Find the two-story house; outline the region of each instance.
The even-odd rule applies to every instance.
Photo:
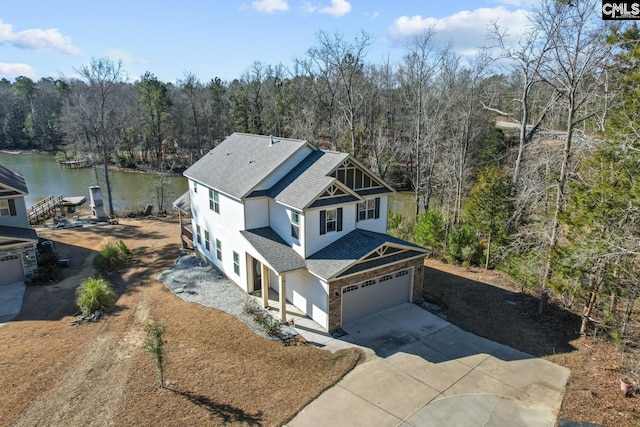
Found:
[[[29,225],[24,197],[28,194],[27,186],[23,177],[19,172],[7,166],[0,164],[0,286],[30,280],[35,274],[37,270],[36,247],[38,240],[36,232]]]
[[[334,330],[344,324],[402,303],[421,300],[423,263],[427,250],[386,234],[390,187],[349,154],[319,150],[307,141],[234,133],[185,171],[190,190],[175,203],[190,207],[194,246],[197,252],[219,268],[225,275],[248,293],[260,293],[266,307],[269,287],[278,293],[281,320],[286,320],[286,301],[290,302],[327,330]]]

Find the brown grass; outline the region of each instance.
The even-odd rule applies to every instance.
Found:
[[[178,225],[174,221],[122,220],[120,225],[97,227],[89,229],[39,231],[39,235],[52,238],[63,258],[71,258],[73,267],[63,270],[63,279],[54,285],[29,286],[21,316],[0,328],[0,387],[3,391],[0,407],[1,424],[25,425],[280,425],[353,368],[359,356],[354,349],[332,354],[295,339],[287,342],[269,340],[259,337],[237,319],[225,313],[182,301],[152,277],[170,266],[178,253]],[[94,273],[91,258],[106,239],[122,239],[133,250],[136,263],[110,277],[120,295],[115,310],[97,322],[73,326],[69,325],[77,308],[73,305],[73,291],[83,278]],[[165,324],[168,330],[165,334],[167,357],[165,390],[158,387],[158,377],[149,355],[143,352],[144,326],[152,320]]]

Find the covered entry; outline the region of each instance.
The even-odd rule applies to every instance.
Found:
[[[3,272],[0,276],[0,285],[4,285],[24,281],[24,274],[22,262],[20,255],[0,255],[0,272]]]
[[[413,269],[409,268],[391,273],[351,285],[342,287],[342,324],[348,323],[398,305],[411,301],[411,285],[413,281]]]

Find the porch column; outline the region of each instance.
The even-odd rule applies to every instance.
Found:
[[[261,288],[262,300],[263,308],[269,308],[269,281],[270,275],[268,267],[261,263],[261,271],[262,269],[261,278]]]
[[[286,277],[284,273],[279,276],[279,301],[280,315],[280,319],[282,323],[286,323],[287,319],[286,314]]]

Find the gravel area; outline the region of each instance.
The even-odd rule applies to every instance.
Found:
[[[260,306],[256,299],[247,294],[236,284],[224,276],[216,267],[209,264],[192,254],[180,256],[172,268],[164,271],[157,276],[157,280],[162,282],[179,297],[186,301],[193,302],[229,313],[245,323],[259,335],[271,339],[286,339],[298,334],[293,327],[286,325],[281,325],[279,334],[272,336],[266,333],[264,325],[255,320],[256,314],[270,317],[274,322],[278,321],[268,312]]]

